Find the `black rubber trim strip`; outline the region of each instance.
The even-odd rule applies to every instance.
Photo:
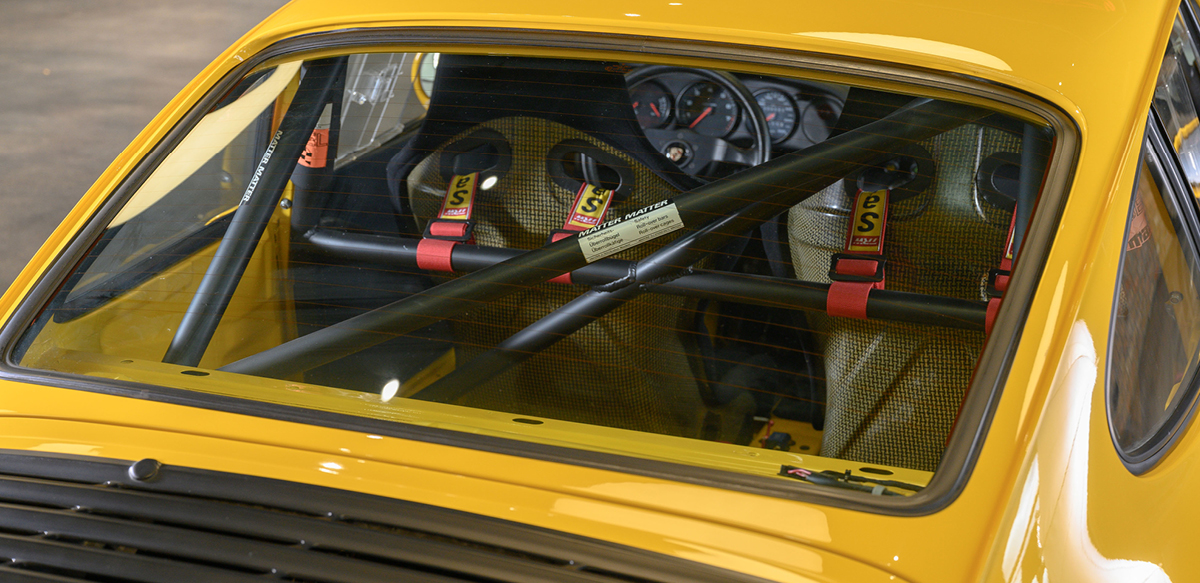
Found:
[[[110,490],[31,479],[0,480],[0,500],[59,507],[83,506],[90,512],[136,517],[148,521],[178,525],[215,532],[228,530],[231,524],[239,524],[238,535],[276,542],[239,541],[232,545],[226,537],[193,530],[116,520],[102,517],[82,517],[75,513],[43,509],[31,510],[0,503],[0,526],[34,531],[43,529],[84,539],[98,536],[95,529],[100,529],[106,541],[172,554],[194,554],[202,560],[241,565],[244,569],[269,571],[272,562],[288,563],[291,575],[314,578],[332,578],[355,564],[335,555],[320,556],[280,544],[330,548],[402,562],[422,564],[438,569],[463,571],[473,576],[495,578],[519,570],[522,581],[553,583],[558,581],[597,582],[609,580],[577,571],[567,572],[537,564],[525,564],[507,557],[430,539],[407,539],[400,541],[388,533],[365,530],[333,522],[322,522],[252,507],[232,506],[215,513],[206,501],[124,490]],[[346,579],[368,581],[396,575],[396,570],[375,569],[368,578]]]
[[[600,583],[639,581],[666,583],[740,582],[764,583],[760,578],[666,555],[460,511],[348,491],[259,477],[164,465],[147,481],[130,478],[130,462],[61,454],[0,451],[0,529],[6,532],[48,533],[63,540],[92,541],[192,559],[200,580],[246,581],[242,576],[210,577],[204,563],[231,565],[247,571],[329,581],[372,581],[396,579],[442,583],[476,580]],[[55,541],[0,535],[0,555],[52,566],[59,561],[86,563],[104,558],[95,551]],[[140,553],[110,565],[100,562],[106,576],[130,577],[150,581],[197,580],[176,574],[161,578],[148,576],[181,562],[152,558],[147,564]]]
[[[4,534],[0,534],[0,557],[7,557],[18,563],[29,563],[56,567],[66,570],[75,570],[61,565],[77,565],[81,571],[84,564],[88,573],[122,580],[150,583],[178,583],[182,581],[204,581],[208,583],[242,583],[263,582],[263,576],[249,573],[239,573],[198,564],[189,564],[141,555],[107,551],[46,540],[41,540]]]
[[[887,515],[917,516],[935,513],[956,499],[968,482],[990,426],[1026,323],[1024,318],[1044,272],[1051,242],[1057,232],[1078,159],[1080,128],[1066,111],[1034,94],[976,77],[873,60],[719,42],[682,41],[651,36],[503,28],[407,27],[401,28],[352,29],[306,34],[279,41],[229,71],[116,187],[90,222],[77,232],[17,306],[0,337],[5,355],[0,363],[0,379],[94,392],[355,431],[372,431],[378,434],[634,474]],[[796,68],[872,80],[876,86],[917,93],[948,91],[1003,103],[1028,111],[1051,124],[1056,138],[1044,188],[993,331],[982,354],[955,430],[930,485],[914,497],[884,500],[797,487],[775,479],[705,468],[441,430],[256,402],[132,382],[111,381],[19,367],[15,363],[44,323],[43,311],[92,242],[149,175],[212,105],[246,73],[270,60],[303,52],[383,45],[402,47],[503,45],[519,49],[544,47],[575,51],[614,51],[629,54],[631,62],[640,60],[631,51],[728,63],[732,69],[741,64]]]

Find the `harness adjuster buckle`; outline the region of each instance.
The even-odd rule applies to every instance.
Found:
[[[836,252],[831,256],[828,276],[831,281],[844,282],[878,283],[884,280],[886,260],[885,256],[847,253]],[[867,262],[874,262],[874,274],[858,273],[847,273],[839,272],[839,262],[845,260]]]
[[[1008,280],[1011,276],[1011,271],[995,268],[989,270],[985,293],[988,298],[1002,298],[1008,286]],[[1004,278],[998,284],[999,278]]]
[[[473,239],[474,221],[468,220],[464,221],[462,220],[433,218],[428,221],[422,238],[450,241],[461,243],[468,243]],[[460,234],[447,234],[447,231],[454,232],[456,227],[461,227]]]

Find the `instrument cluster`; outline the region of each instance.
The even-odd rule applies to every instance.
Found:
[[[752,126],[747,119],[748,115],[727,88],[702,77],[684,72],[672,72],[643,80],[631,87],[630,92],[637,120],[644,130],[685,128],[710,137],[726,139],[735,143],[749,139]],[[838,86],[756,75],[736,75],[737,79],[751,92],[767,123],[773,150],[780,153],[802,149],[827,138],[841,113],[845,98],[845,90]]]

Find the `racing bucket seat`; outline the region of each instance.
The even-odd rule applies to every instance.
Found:
[[[423,127],[387,166],[396,211],[411,216],[427,240],[438,240],[440,228],[454,231],[443,240],[512,249],[532,249],[543,245],[570,224],[585,193],[606,193],[611,217],[661,201],[699,184],[656,152],[636,122],[624,77],[628,67],[615,63],[481,56],[441,55]],[[453,401],[457,404],[499,411],[694,438],[714,419],[704,400],[704,383],[696,381],[694,342],[684,334],[694,320],[694,299],[644,293],[608,315],[589,324]],[[482,305],[453,324],[456,358],[459,366],[548,315],[587,289],[562,283],[560,278]],[[751,398],[724,405],[727,420],[718,432],[732,437],[752,412]],[[455,198],[454,181],[472,187],[467,222],[446,213]],[[639,260],[673,239],[670,235],[612,256],[619,259]],[[430,260],[426,265],[444,273],[449,271],[449,261]],[[594,213],[575,229],[604,218]]]
[[[965,125],[900,152],[885,153],[873,167],[840,180],[790,210],[788,217],[788,241],[797,279],[828,283],[838,279],[833,261],[847,249],[857,192],[885,188],[888,184],[864,185],[863,176],[874,170],[903,168],[909,175],[891,188],[885,217],[886,237],[882,237],[882,257],[886,262],[878,276],[886,289],[975,300],[988,300],[989,283],[1011,233],[1016,197],[1010,178],[1018,175],[1022,138],[1019,130],[989,125],[996,117]],[[936,469],[962,403],[986,337],[983,331],[949,328],[815,313],[808,316],[824,358],[827,398],[821,456],[931,471]],[[837,129],[843,132],[884,115],[907,98],[854,89]]]

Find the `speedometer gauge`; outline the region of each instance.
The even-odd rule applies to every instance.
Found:
[[[780,91],[772,89],[767,89],[756,94],[755,99],[764,114],[772,141],[777,143],[786,139],[793,133],[797,126],[797,107],[790,97]]]
[[[633,102],[633,106],[638,123],[644,129],[652,129],[659,128],[665,125],[669,119],[672,111],[672,97],[662,85],[652,81],[648,81],[633,87],[630,92],[630,96]]]
[[[717,84],[705,81],[697,83],[688,88],[680,98],[680,124],[701,134],[714,137],[723,137],[733,130],[738,119],[738,106],[730,92]]]

